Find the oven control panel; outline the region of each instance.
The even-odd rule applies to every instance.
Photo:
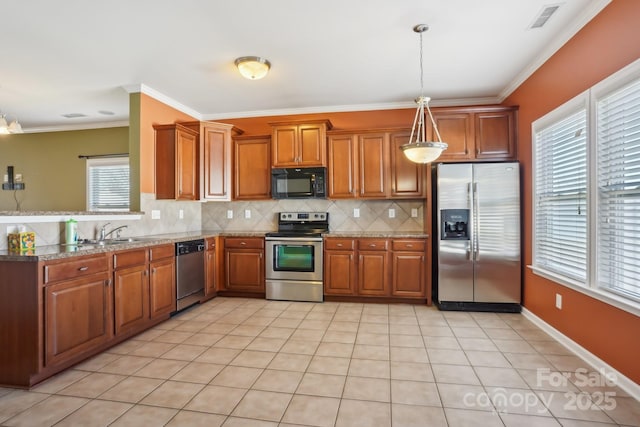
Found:
[[[284,222],[293,222],[297,221],[304,222],[315,222],[313,221],[322,222],[326,222],[328,218],[328,212],[281,212],[279,215],[279,221]]]

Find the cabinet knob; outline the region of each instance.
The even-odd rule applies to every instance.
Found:
[[[246,242],[242,241],[241,243],[240,241],[240,245],[246,245]]]
[[[156,268],[153,268],[152,270],[152,274],[155,274],[156,272]]]
[[[82,266],[84,267],[80,267],[79,266],[78,271],[86,271],[90,268],[87,266]]]
[[[339,243],[336,245],[339,247],[343,247],[343,244]]]
[[[408,244],[406,245],[408,248],[412,248],[414,246],[412,244]]]
[[[369,247],[376,247],[376,244],[369,244]]]

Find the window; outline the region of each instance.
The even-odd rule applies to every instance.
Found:
[[[87,160],[87,211],[128,211],[130,206],[129,201],[130,198],[129,193],[130,186],[129,175],[129,161],[128,157],[120,157],[116,158],[96,158]]]
[[[534,202],[533,259],[532,269],[537,273],[565,285],[575,288],[634,313],[640,312],[640,59],[634,63],[533,123]]]

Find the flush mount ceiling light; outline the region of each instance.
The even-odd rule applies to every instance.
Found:
[[[0,134],[18,134],[23,133],[23,129],[17,119],[8,124],[6,119],[6,115],[0,113]]]
[[[434,161],[439,157],[443,150],[447,149],[448,145],[442,142],[438,129],[428,104],[431,99],[423,94],[423,52],[422,33],[428,30],[429,27],[425,24],[419,24],[412,29],[420,35],[420,79],[421,89],[420,96],[416,99],[417,109],[410,136],[409,143],[400,146],[406,157],[411,161],[417,163],[428,163]],[[427,141],[426,135],[425,118],[425,107],[437,138],[437,142],[431,141]]]
[[[265,58],[254,56],[246,56],[238,58],[234,62],[240,73],[244,77],[251,80],[257,80],[266,76],[271,66],[270,62]]]

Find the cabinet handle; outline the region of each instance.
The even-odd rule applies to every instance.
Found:
[[[152,274],[155,274],[156,272],[156,268],[152,268]]]
[[[147,270],[144,270],[143,273],[144,276],[147,276],[148,274]]]
[[[343,244],[339,243],[336,245],[339,247],[343,247]]]
[[[246,245],[246,242],[242,241],[241,243],[240,241],[240,245]]]
[[[376,247],[376,244],[370,244],[367,246],[372,247]]]
[[[88,266],[85,266],[78,268],[78,271],[86,271],[90,268]]]
[[[411,248],[413,248],[413,245],[411,244],[407,244],[406,247]]]

